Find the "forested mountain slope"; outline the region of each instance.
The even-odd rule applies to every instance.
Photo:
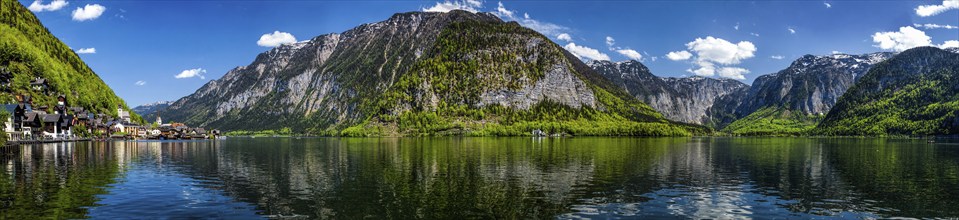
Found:
[[[876,65],[854,86],[840,98],[836,105],[814,131],[818,134],[831,135],[934,135],[959,134],[959,80],[959,54],[933,47],[919,47],[901,52],[892,58]]]

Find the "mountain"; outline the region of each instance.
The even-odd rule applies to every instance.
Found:
[[[16,95],[30,95],[35,106],[45,105],[52,106],[56,105],[57,96],[63,94],[67,99],[67,105],[83,107],[93,112],[109,114],[116,116],[118,105],[124,109],[129,110],[124,101],[115,94],[80,58],[73,50],[49,32],[31,12],[17,1],[11,0],[0,0],[0,74],[0,79],[3,85],[0,94],[0,102],[11,103],[17,102]],[[46,88],[36,89],[30,83],[39,77],[43,81]],[[139,121],[139,115],[132,114],[133,119]]]
[[[134,112],[141,115],[148,115],[160,110],[162,110],[168,107],[170,107],[168,106],[174,102],[172,101],[161,101],[159,102],[151,103],[138,106],[135,107],[131,110]]]
[[[932,135],[959,134],[959,54],[933,47],[920,47],[903,51],[890,59],[876,65],[839,99],[836,104],[815,130],[816,134],[833,135]]]
[[[596,135],[689,135],[688,129],[700,129],[670,122],[647,105],[633,98],[544,36],[515,22],[504,22],[493,14],[452,11],[447,13],[425,12],[398,13],[384,21],[362,25],[341,33],[325,34],[306,41],[280,46],[258,55],[250,65],[238,67],[156,113],[168,120],[227,130],[289,129],[312,134],[359,136],[372,135],[424,135],[447,134],[486,135],[527,135],[536,129],[553,134]]]
[[[836,103],[839,98],[851,87],[875,64],[894,55],[886,52],[858,55],[836,54],[821,56],[806,55],[796,60],[788,67],[776,73],[758,77],[741,100],[728,100],[719,112],[725,112],[738,119],[723,127],[723,122],[719,123],[723,130],[733,134],[742,135],[759,135],[800,134],[814,127],[821,119]]]
[[[648,104],[671,120],[694,124],[711,125],[713,120],[709,110],[717,100],[726,95],[743,91],[750,86],[740,82],[729,79],[716,79],[696,76],[684,78],[661,78],[652,74],[646,66],[634,60],[620,62],[600,61],[591,61],[588,65],[616,85],[621,87],[631,95]]]

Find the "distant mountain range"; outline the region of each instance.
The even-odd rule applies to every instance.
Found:
[[[148,115],[160,110],[162,110],[168,107],[170,107],[168,106],[174,102],[172,101],[161,101],[159,102],[151,103],[138,106],[134,107],[132,110],[134,112],[141,115]],[[151,118],[147,118],[148,121]]]
[[[803,56],[781,71],[757,78],[751,86],[734,80],[699,77],[669,78],[656,77],[639,61],[592,61],[587,64],[538,33],[512,22],[504,22],[492,14],[454,11],[447,13],[414,12],[397,14],[385,21],[362,25],[342,33],[325,34],[304,42],[280,46],[259,55],[253,63],[229,71],[223,78],[209,82],[194,93],[152,113],[173,120],[228,130],[290,129],[313,134],[357,135],[422,135],[427,134],[520,135],[543,129],[549,134],[600,135],[628,134],[633,135],[706,134],[710,128],[734,135],[802,135],[817,131],[827,134],[934,134],[955,133],[947,128],[931,129],[879,129],[875,132],[829,129],[833,126],[851,126],[834,115],[865,114],[848,105],[833,113],[834,106],[843,106],[841,100],[859,100],[843,96],[863,79],[873,82],[877,71],[890,71],[894,68],[872,71],[874,66],[883,66],[886,60],[902,60],[901,55],[920,56],[915,71],[930,71],[919,67],[933,64],[924,55],[949,58],[941,53],[954,54],[937,48],[917,48],[897,55],[892,53],[810,55]],[[944,89],[942,96],[924,104],[934,105],[933,118],[943,126],[955,118],[939,106],[949,104],[956,91]],[[926,80],[926,76],[951,77],[952,72],[946,71],[937,74],[919,74],[914,77],[879,77],[882,84],[908,78],[904,85]],[[885,101],[901,87],[882,87],[871,90],[893,90],[859,97]],[[947,64],[935,68],[949,69]]]
[[[711,125],[714,116],[710,115],[709,110],[721,98],[727,95],[741,93],[750,87],[739,81],[728,79],[717,79],[697,76],[682,78],[663,78],[653,75],[646,66],[637,61],[630,60],[621,62],[599,61],[590,61],[589,66],[618,86],[622,87],[631,95],[648,104],[662,113],[669,119],[687,123]]]

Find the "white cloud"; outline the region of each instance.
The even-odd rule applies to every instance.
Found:
[[[263,34],[257,42],[257,45],[265,47],[274,47],[279,46],[285,44],[293,43],[297,42],[295,38],[292,34],[284,32],[275,31],[272,33]]]
[[[754,56],[754,53],[757,49],[754,44],[748,41],[741,41],[735,44],[720,38],[715,38],[708,35],[705,39],[701,38],[698,38],[693,41],[686,44],[689,50],[695,52],[698,58],[702,60],[722,64],[737,64],[741,62],[741,60],[750,58]]]
[[[946,41],[942,44],[937,46],[939,47],[945,49],[943,48],[948,48],[959,47],[959,41],[955,40],[948,40],[950,41]]]
[[[933,29],[959,29],[959,26],[946,25],[934,24],[913,24],[913,26],[918,28]]]
[[[96,53],[96,49],[94,48],[81,48],[77,50],[76,49],[76,53],[81,54],[94,54]]]
[[[517,18],[512,15],[519,13],[519,12],[507,9],[500,1],[498,4],[497,11],[492,13],[498,16],[502,19],[506,21],[516,21],[521,25],[528,28],[532,29],[542,34],[549,36],[556,36],[570,30],[570,28],[563,26],[551,23],[538,21],[539,20],[532,19],[528,13],[523,13],[523,18]]]
[[[83,8],[77,7],[72,13],[72,19],[76,21],[81,21],[92,20],[97,18],[101,16],[106,9],[105,7],[98,4],[86,4]]]
[[[564,46],[564,50],[565,49],[570,52],[577,57],[581,59],[598,60],[610,60],[609,56],[605,54],[598,51],[598,50],[583,46],[576,45],[576,44],[572,42]]]
[[[738,21],[734,27],[735,30],[739,30],[740,24],[739,25]]]
[[[522,20],[516,21],[523,26],[534,30],[545,35],[555,35],[558,33],[569,30],[569,28],[564,26],[546,22],[542,22],[529,18],[527,13]]]
[[[720,77],[730,78],[732,79],[743,80],[745,79],[744,74],[746,74],[750,72],[749,70],[743,68],[735,67],[722,67],[724,68],[720,68],[718,72]]]
[[[642,55],[636,51],[631,49],[617,49],[619,50],[614,50],[618,53],[629,58],[634,60],[641,61],[642,59]]]
[[[715,67],[712,63],[706,62],[693,62],[700,66],[697,70],[687,69],[686,71],[694,74],[698,76],[702,76],[707,77],[716,75],[715,74]]]
[[[843,52],[837,51],[833,50],[835,51],[831,51],[831,54],[840,54]]]
[[[931,45],[931,38],[922,31],[909,26],[900,27],[899,32],[877,32],[872,35],[873,42],[877,43],[876,47],[886,50],[903,51],[915,47]]]
[[[511,18],[513,17],[514,11],[513,11],[506,9],[502,3],[503,2],[498,2],[497,12],[496,12],[499,16],[503,17],[503,16]]]
[[[684,51],[670,52],[666,57],[672,60],[685,60],[694,56],[690,51],[695,53],[695,58],[691,63],[699,67],[695,69],[687,69],[688,72],[701,76],[713,76],[718,73],[720,77],[742,80],[745,79],[744,74],[751,72],[745,68],[725,66],[741,63],[744,60],[754,57],[757,50],[756,46],[752,43],[748,41],[741,41],[737,43],[733,43],[720,38],[715,38],[709,35],[705,38],[698,38],[693,41],[686,44],[688,51]]]
[[[787,29],[791,34],[795,34],[796,33],[795,29],[791,28],[787,28]]]
[[[769,58],[780,60],[784,58],[784,56],[778,55],[774,55]]]
[[[756,33],[752,33],[751,31],[750,35],[757,37],[761,36],[760,35]]]
[[[959,0],[944,0],[941,5],[924,5],[918,6],[915,10],[916,14],[922,17],[932,16],[954,9],[959,9]]]
[[[571,36],[567,33],[562,33],[557,36],[557,39],[562,40],[569,42],[573,41],[572,40]]]
[[[142,86],[146,84],[146,82],[142,80],[138,80],[140,81],[136,81],[135,84],[135,85],[140,86]]]
[[[476,8],[482,8],[482,2],[477,0],[468,0],[464,1],[450,1],[438,2],[432,7],[426,8],[422,8],[422,11],[427,12],[448,12],[454,10],[462,10],[471,12],[475,13],[479,10]]]
[[[831,8],[832,6],[830,3],[826,2],[822,3],[824,4],[826,8]]]
[[[42,2],[38,0],[36,0],[27,8],[31,11],[35,12],[52,11],[56,11],[68,5],[69,3],[64,0],[54,0],[48,4],[42,4]]]
[[[183,70],[180,74],[173,76],[178,79],[187,78],[198,77],[205,80],[205,76],[202,75],[208,72],[204,69],[200,68],[197,68],[193,69]]]
[[[683,50],[685,51],[678,51],[670,52],[665,56],[669,59],[675,61],[691,59],[692,55],[690,52]]]
[[[606,36],[605,41],[606,45],[608,46],[610,51],[613,51],[622,55],[630,59],[638,61],[643,61],[643,55],[636,51],[627,47],[623,47],[613,46],[617,44],[616,43],[614,38],[610,36]]]

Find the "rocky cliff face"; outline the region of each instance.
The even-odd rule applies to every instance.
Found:
[[[836,54],[821,56],[806,55],[798,59],[785,69],[773,74],[761,76],[755,80],[741,104],[736,109],[734,113],[741,118],[763,107],[780,107],[808,114],[825,114],[835,104],[839,97],[875,64],[892,56],[892,53],[874,53],[859,55]]]
[[[591,61],[588,65],[615,84],[623,88],[630,94],[641,100],[660,112],[668,119],[688,123],[708,125],[712,123],[713,117],[709,111],[719,99],[730,94],[745,91],[749,86],[738,81],[727,79],[717,79],[702,77],[672,78],[661,78],[654,75],[644,65],[637,61],[631,60],[621,62],[599,61]]]
[[[397,14],[384,21],[362,25],[342,33],[325,34],[303,42],[279,46],[261,54],[249,65],[238,67],[158,112],[164,119],[229,130],[258,130],[291,127],[295,130],[313,132],[335,130],[367,122],[399,123],[395,119],[409,120],[409,112],[452,112],[443,110],[482,109],[496,107],[524,111],[544,102],[556,103],[576,109],[585,108],[609,111],[613,101],[633,103],[632,113],[621,112],[633,120],[662,121],[661,115],[642,103],[636,102],[591,70],[560,47],[543,36],[514,22],[506,23],[492,14],[454,11],[447,13],[414,12]]]

